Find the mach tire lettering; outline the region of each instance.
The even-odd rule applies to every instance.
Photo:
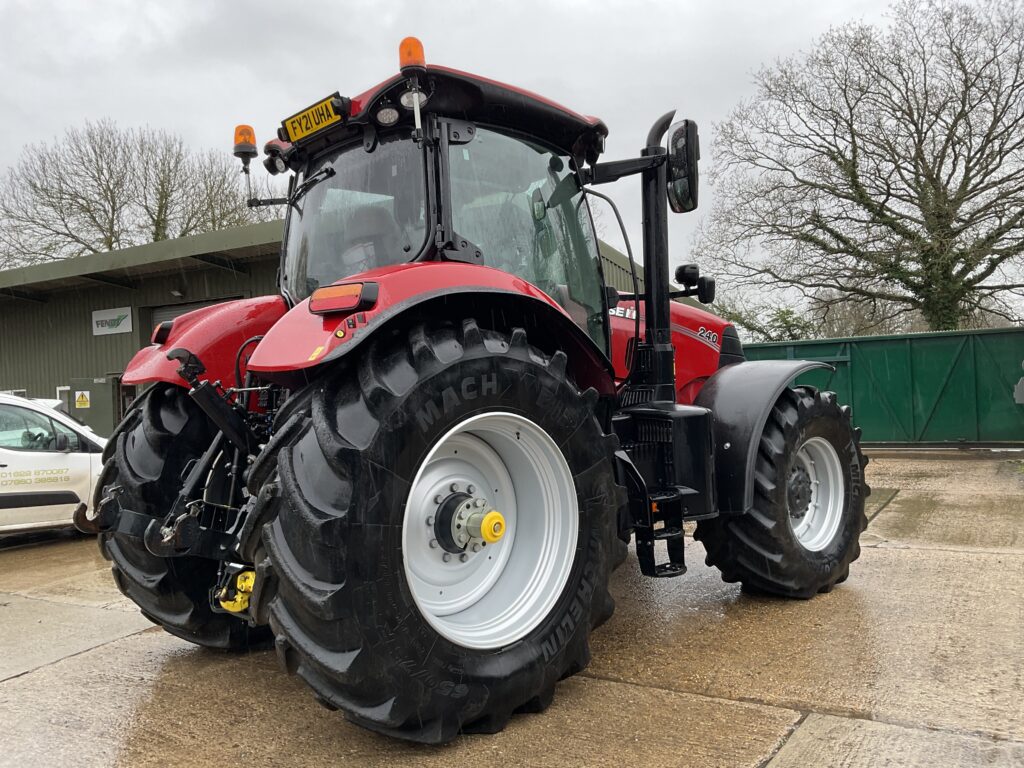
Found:
[[[427,431],[442,415],[450,415],[462,402],[471,401],[483,396],[497,395],[498,391],[497,374],[488,374],[478,377],[465,377],[457,387],[451,386],[445,388],[440,395],[440,402],[436,399],[428,401],[416,413],[416,421],[421,431]]]

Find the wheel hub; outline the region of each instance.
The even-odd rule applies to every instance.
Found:
[[[843,518],[846,482],[842,462],[834,446],[827,440],[821,437],[810,437],[803,442],[795,453],[794,466],[787,480],[787,499],[789,507],[789,522],[798,542],[808,551],[820,551],[830,546],[838,532]]]
[[[501,540],[506,530],[506,523],[501,513],[491,508],[486,498],[472,495],[475,488],[471,485],[467,487],[469,493],[456,490],[440,501],[435,514],[428,515],[427,524],[433,526],[437,548],[448,554],[462,555],[468,551],[475,553],[490,544],[494,544]],[[451,560],[442,556],[444,563]],[[453,484],[453,488],[458,488],[457,484]]]
[[[798,463],[791,471],[787,485],[788,505],[790,515],[793,520],[798,521],[803,519],[807,513],[810,504],[812,493],[812,480],[806,468],[802,463]]]
[[[443,499],[437,509],[436,515],[427,516],[427,523],[433,525],[435,539],[443,551],[452,554],[461,554],[465,547],[465,541],[460,541],[464,536],[463,526],[460,522],[457,529],[456,517],[461,515],[466,509],[471,509],[473,504],[473,497],[466,493],[456,492]]]

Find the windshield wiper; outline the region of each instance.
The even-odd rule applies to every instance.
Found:
[[[301,184],[297,187],[288,201],[289,205],[294,205],[312,188],[322,181],[335,175],[337,171],[331,166],[325,166],[310,176]]]

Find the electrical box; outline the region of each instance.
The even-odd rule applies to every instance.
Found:
[[[109,437],[118,421],[117,415],[120,410],[120,379],[114,376],[88,378],[72,378],[69,382],[69,414],[90,427],[98,436]]]

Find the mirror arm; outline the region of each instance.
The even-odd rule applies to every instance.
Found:
[[[648,147],[661,145],[663,139],[670,126],[675,115],[675,110],[673,109],[660,117],[652,126],[649,132],[646,145]]]
[[[673,290],[668,293],[670,299],[683,298],[696,296],[700,303],[708,304],[714,302],[715,292],[715,281],[713,278],[701,277],[698,284],[679,290]]]
[[[613,182],[630,175],[634,175],[657,167],[667,161],[667,155],[653,155],[601,163],[584,168],[580,173],[582,183],[595,185]]]
[[[288,198],[269,198],[267,199],[251,198],[247,202],[247,206],[251,208],[271,206],[284,205],[288,203]]]

